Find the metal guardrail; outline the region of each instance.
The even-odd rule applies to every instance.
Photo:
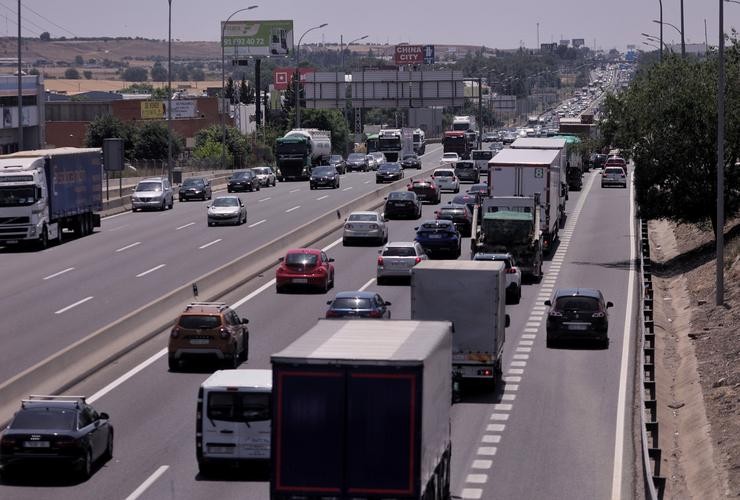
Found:
[[[651,500],[663,500],[666,478],[660,475],[662,453],[659,444],[659,426],[657,416],[657,396],[655,374],[655,343],[652,270],[652,264],[650,258],[650,247],[647,221],[640,219],[640,274],[641,278],[640,297],[640,317],[639,324],[642,349],[639,374],[640,400],[641,411],[640,416],[642,452],[643,460],[643,471],[646,489],[645,493],[647,498]]]

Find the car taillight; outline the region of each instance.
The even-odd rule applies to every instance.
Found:
[[[508,274],[515,274],[517,271],[515,267],[512,267],[506,270],[507,275]]]
[[[176,326],[172,329],[171,333],[171,337],[173,338],[177,338],[179,336],[180,332],[180,328]]]
[[[419,264],[421,261],[422,260],[420,256],[419,258],[418,255],[415,259],[415,264]]]
[[[78,442],[74,438],[66,436],[58,438],[55,443],[58,448],[72,448],[78,446]]]
[[[225,339],[226,339],[229,337],[229,333],[225,328],[221,328],[219,331],[219,334],[220,338]]]
[[[374,310],[369,312],[368,316],[374,318],[378,318],[382,317],[382,313],[380,311]]]
[[[605,317],[605,313],[603,311],[599,311],[592,314],[592,318],[603,318]]]
[[[380,266],[384,265],[384,261],[382,256],[378,256],[377,261],[377,265]]]
[[[352,224],[347,223],[346,225],[345,223],[345,228],[348,229],[352,230],[351,229],[353,228]]]
[[[335,311],[331,309],[328,309],[326,313],[326,318],[337,317],[339,317],[339,314]]]
[[[563,315],[562,313],[556,310],[552,310],[549,312],[549,316],[554,317],[562,317]]]
[[[369,224],[369,229],[376,229],[378,228],[377,224]]]
[[[5,448],[11,448],[15,446],[17,442],[15,438],[8,436],[3,436],[0,440],[0,447]]]

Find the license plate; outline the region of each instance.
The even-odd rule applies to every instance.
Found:
[[[49,448],[50,446],[50,442],[48,441],[25,441],[24,443],[24,447],[29,448]]]
[[[306,278],[293,278],[292,281],[293,283],[300,284],[304,284],[308,283],[308,279]]]
[[[220,446],[216,446],[208,445],[206,450],[210,453],[229,454],[230,454],[234,452],[234,447]]]
[[[431,234],[430,236],[429,234],[430,239],[441,239],[442,237],[442,235],[440,234]]]
[[[395,202],[394,201],[393,206],[400,207],[402,207],[406,205],[402,202]]]
[[[204,345],[209,344],[209,339],[190,339],[190,344],[195,345]]]
[[[568,327],[571,330],[583,331],[587,330],[589,325],[587,324],[569,324]]]

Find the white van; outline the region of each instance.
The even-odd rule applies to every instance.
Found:
[[[232,465],[240,462],[270,460],[272,373],[272,370],[244,369],[218,370],[200,385],[198,396],[196,419],[196,454],[200,473],[206,475],[215,471],[221,465]]]

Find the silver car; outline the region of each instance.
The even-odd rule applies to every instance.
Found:
[[[420,244],[416,242],[392,242],[385,245],[383,249],[379,250],[379,255],[377,261],[377,284],[380,285],[384,283],[386,278],[397,277],[406,277],[410,278],[412,269],[415,265],[428,258]]]
[[[207,221],[209,226],[220,224],[230,224],[239,225],[247,222],[247,211],[246,207],[238,196],[232,195],[219,196],[214,199],[212,204],[208,206],[207,217]]]
[[[153,177],[142,179],[133,190],[131,197],[132,209],[134,211],[145,209],[160,209],[158,210],[172,209],[174,201],[174,193],[171,185],[168,179],[163,177]]]
[[[259,181],[261,186],[267,187],[276,185],[276,176],[274,172],[271,167],[264,166],[262,167],[255,167],[251,169]]]
[[[389,234],[386,219],[376,212],[370,211],[359,211],[350,213],[345,221],[343,233],[343,245],[346,246],[353,240],[369,240],[378,242],[378,244],[387,243]]]

